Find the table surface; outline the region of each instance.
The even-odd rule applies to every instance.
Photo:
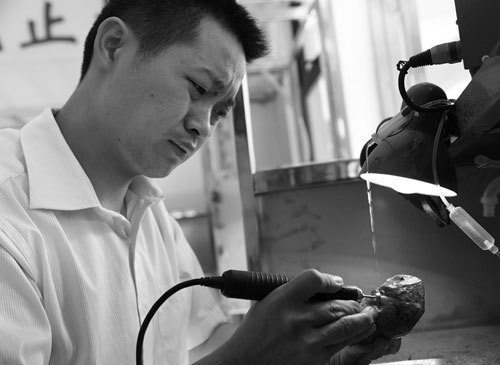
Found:
[[[443,365],[500,365],[500,325],[496,324],[491,326],[480,326],[421,331],[414,331],[404,337],[401,348],[397,354],[384,357],[373,363],[382,364],[388,362],[423,359],[443,359]]]

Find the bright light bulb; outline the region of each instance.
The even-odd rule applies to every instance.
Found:
[[[437,185],[413,179],[392,175],[373,173],[364,173],[359,176],[369,182],[391,188],[402,194],[418,194],[436,196],[452,197],[457,195],[454,191]]]

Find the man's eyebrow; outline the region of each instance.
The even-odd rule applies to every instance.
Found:
[[[197,69],[197,70],[207,75],[210,79],[212,83],[212,87],[218,90],[222,90],[226,88],[228,86],[222,80],[215,76],[215,75],[210,69],[203,67],[201,67]]]
[[[216,104],[215,109],[218,110],[222,110],[229,111],[233,109],[235,105],[236,104],[235,99],[227,99]]]

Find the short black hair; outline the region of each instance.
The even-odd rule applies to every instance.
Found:
[[[109,0],[93,24],[85,40],[80,80],[82,80],[87,72],[93,55],[93,48],[98,28],[103,21],[110,17],[118,17],[127,24],[138,38],[139,42],[138,55],[144,57],[153,56],[158,54],[170,45],[177,43],[187,43],[196,39],[198,34],[200,21],[206,17],[211,17],[218,22],[227,30],[236,36],[243,49],[247,63],[264,56],[268,51],[268,43],[263,31],[258,25],[257,22],[245,8],[234,0]]]

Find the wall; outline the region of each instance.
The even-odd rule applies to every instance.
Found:
[[[500,259],[488,252],[481,251],[454,224],[440,229],[427,215],[415,208],[399,195],[386,188],[372,186],[374,208],[376,256],[373,251],[365,182],[358,180],[310,188],[266,194],[258,197],[260,216],[262,267],[264,271],[295,274],[306,268],[314,267],[322,271],[341,275],[347,284],[356,285],[368,292],[389,277],[399,273],[411,274],[420,277],[424,282],[426,290],[426,312],[415,329],[422,329],[500,322],[499,306],[500,302]],[[495,236],[500,237],[499,218],[482,218],[482,207],[479,200],[484,188],[500,171],[459,168],[459,197],[452,201],[454,205],[463,207]]]
[[[74,89],[78,81],[83,50],[83,46],[87,32],[105,0],[33,0],[1,0],[0,5],[0,81],[0,119],[4,114],[20,113],[25,116],[27,109],[36,113],[47,106],[60,107]]]

